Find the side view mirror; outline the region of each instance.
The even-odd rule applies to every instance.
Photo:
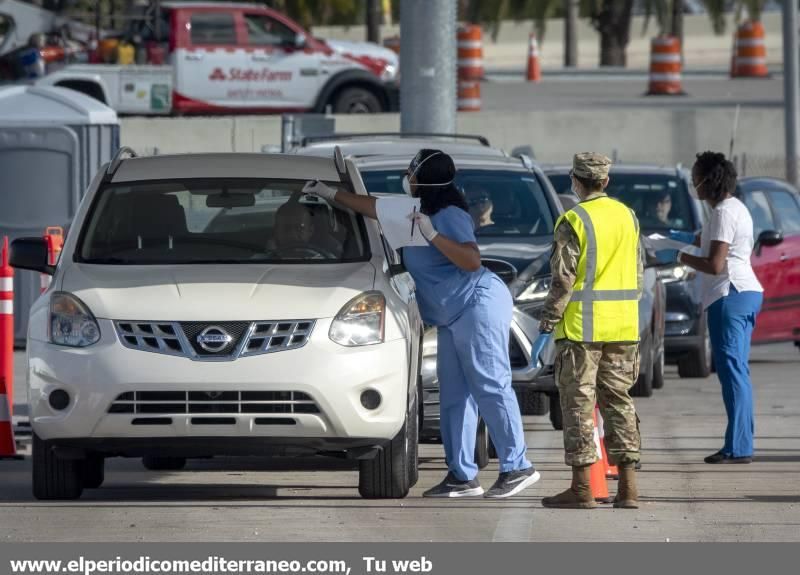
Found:
[[[48,245],[45,239],[40,237],[18,238],[11,243],[9,263],[13,268],[35,271],[41,273],[52,275],[55,270],[55,266],[49,265]]]
[[[284,48],[291,49],[301,50],[305,48],[307,43],[306,35],[299,33],[292,38],[286,39],[281,43]]]
[[[755,246],[755,254],[760,257],[762,247],[765,246],[769,247],[776,246],[783,242],[783,236],[781,232],[773,230],[763,230],[758,237]]]

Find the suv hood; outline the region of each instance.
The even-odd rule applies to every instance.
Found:
[[[375,286],[375,268],[369,263],[349,264],[277,265],[194,265],[168,266],[114,266],[74,264],[66,268],[60,289],[74,294],[82,300],[97,318],[119,320],[164,321],[237,321],[318,319],[335,316],[350,299]]]

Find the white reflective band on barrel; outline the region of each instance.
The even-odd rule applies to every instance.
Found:
[[[763,46],[765,42],[763,38],[741,38],[736,41],[737,47],[754,47]]]
[[[738,57],[738,55],[735,59],[736,66],[743,65],[766,65],[766,58],[760,57]]]
[[[659,53],[651,55],[651,61],[655,63],[679,63],[681,60],[680,54],[668,54]]]
[[[458,59],[458,67],[481,67],[483,64],[483,60],[479,58],[474,59]]]
[[[0,395],[0,422],[11,422],[11,415],[8,403],[7,395]]]
[[[9,292],[13,291],[13,277],[4,277],[0,279],[0,292]]]
[[[13,300],[0,300],[0,315],[13,315]]]
[[[672,74],[654,73],[650,75],[650,81],[657,82],[681,82],[681,74]],[[737,62],[739,61],[737,58]]]
[[[458,48],[471,49],[478,49],[482,47],[482,42],[479,40],[460,40],[456,43]]]
[[[458,99],[458,108],[481,108],[481,100],[477,99]]]

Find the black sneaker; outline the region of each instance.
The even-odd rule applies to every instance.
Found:
[[[704,459],[705,463],[710,464],[750,464],[752,461],[752,457],[748,456],[736,457],[721,452],[717,452],[709,456]]]
[[[526,469],[500,473],[498,479],[494,484],[486,493],[483,497],[490,498],[505,498],[510,497],[518,493],[537,482],[541,476],[532,466]]]
[[[428,490],[423,493],[423,497],[440,498],[447,498],[470,497],[483,495],[484,491],[477,478],[469,481],[462,481],[457,479],[450,471],[443,481],[439,484]]]

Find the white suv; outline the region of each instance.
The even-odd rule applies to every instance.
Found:
[[[308,179],[318,179],[335,187],[366,195],[358,169],[337,150],[333,158],[246,154],[221,154],[117,158],[97,175],[79,208],[57,267],[48,267],[46,245],[39,237],[15,240],[11,256],[14,267],[55,274],[51,287],[32,307],[28,340],[28,373],[30,416],[33,430],[33,492],[38,499],[70,499],[102,484],[105,457],[142,457],[150,469],[180,469],[188,458],[218,455],[329,455],[359,459],[359,493],[370,498],[403,498],[417,479],[419,361],[422,329],[411,279],[394,260],[374,222],[299,192]]]

